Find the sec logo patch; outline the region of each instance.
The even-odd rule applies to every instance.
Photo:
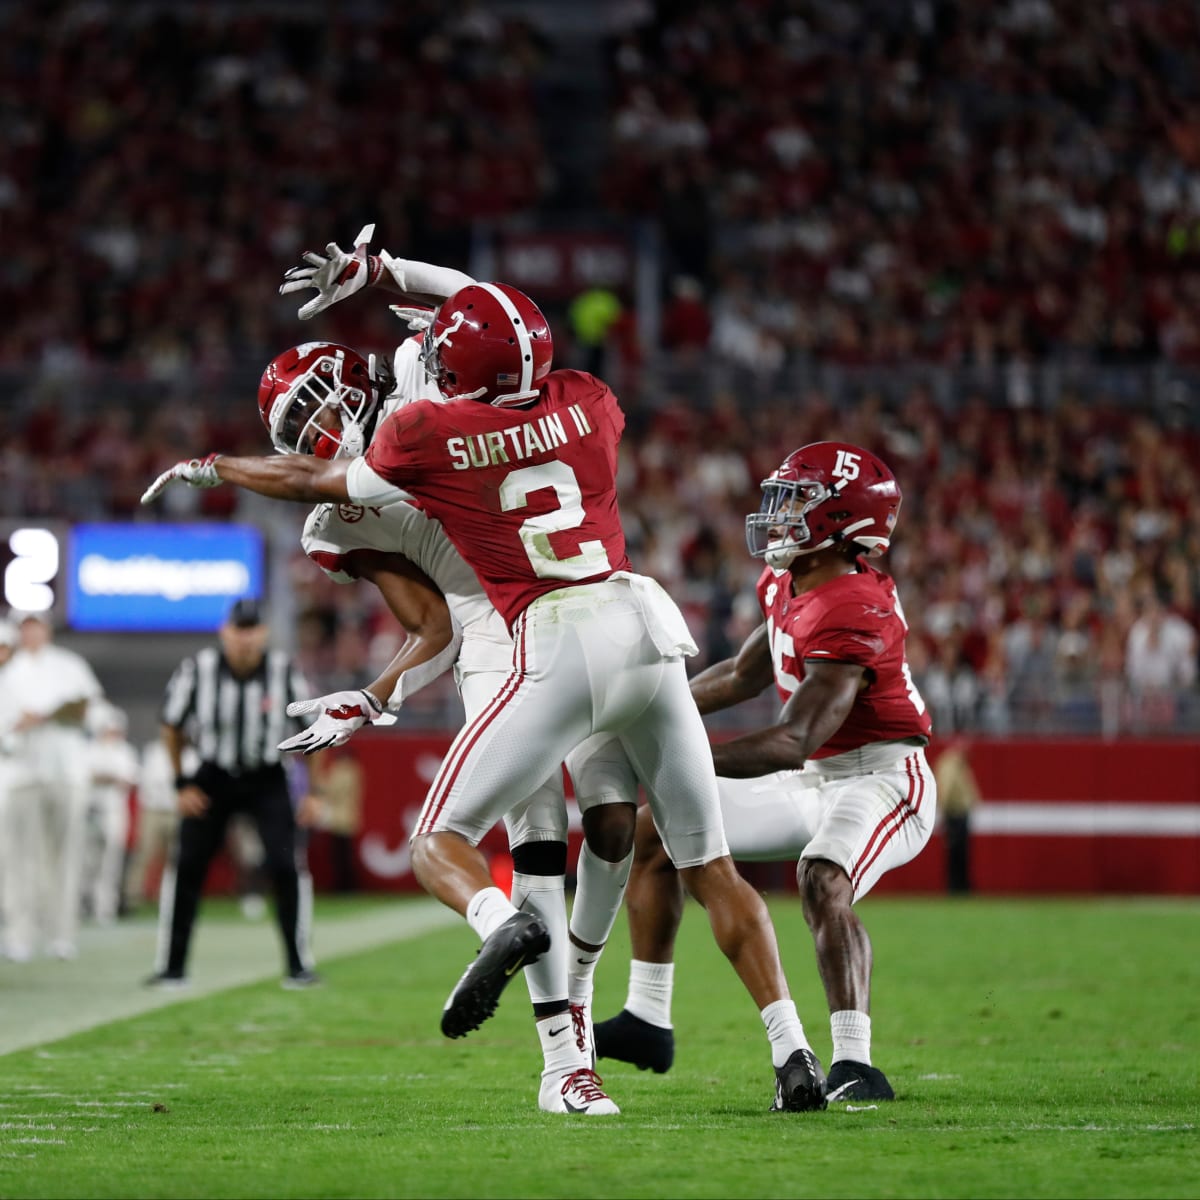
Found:
[[[764,598],[765,607],[772,607],[778,591],[777,584],[773,582],[768,586]]]
[[[346,523],[356,523],[363,518],[365,511],[364,506],[350,503],[340,503],[337,508],[338,515],[341,520]]]

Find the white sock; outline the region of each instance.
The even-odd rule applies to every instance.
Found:
[[[782,1067],[796,1050],[811,1048],[805,1036],[794,1002],[789,999],[783,999],[772,1003],[762,1009],[761,1014],[771,1046],[773,1067]]]
[[[572,1005],[590,1005],[593,997],[595,969],[603,950],[588,951],[572,943],[569,947],[568,976],[568,999]]]
[[[524,972],[532,1003],[537,1004],[566,999],[567,995],[567,963],[571,948],[568,943],[564,876],[530,875],[514,872],[512,887],[512,903],[521,911],[536,916],[545,926],[550,936],[550,950],[525,968]]]
[[[543,1053],[545,1073],[566,1073],[590,1064],[590,1060],[578,1048],[569,1011],[538,1019],[535,1023]]]
[[[589,951],[581,948],[579,942],[603,947],[610,934],[620,908],[632,863],[632,852],[619,862],[613,863],[597,857],[584,842],[580,852],[577,868],[577,885],[571,916],[570,930],[572,942],[569,953],[569,996],[573,1004],[590,1004],[593,991],[594,972],[602,950]]]
[[[846,1060],[871,1066],[871,1020],[868,1014],[854,1010],[843,1010],[831,1013],[830,1022],[833,1044],[831,1063]]]
[[[466,919],[481,941],[485,941],[499,926],[516,914],[517,910],[500,888],[492,886],[480,890],[472,897],[467,906]]]
[[[625,1007],[632,1014],[649,1023],[668,1029],[672,1028],[671,1015],[674,963],[652,963],[634,960],[630,964],[629,985]]]

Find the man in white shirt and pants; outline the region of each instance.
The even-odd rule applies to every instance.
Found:
[[[16,626],[7,620],[0,619],[0,897],[1,899],[10,851],[7,833],[7,799],[13,772],[13,738],[10,731],[3,700],[5,689],[5,669],[17,647],[18,637]],[[3,905],[0,898],[0,917],[3,913]]]
[[[87,726],[92,736],[89,748],[89,787],[83,895],[86,909],[98,924],[109,924],[117,917],[122,896],[122,882],[130,820],[130,793],[138,782],[139,769],[137,753],[126,737],[128,723],[126,714],[114,705],[102,701],[91,706]]]
[[[51,958],[74,958],[79,914],[80,878],[89,777],[86,734],[82,728],[88,705],[103,694],[92,668],[80,655],[53,644],[49,614],[23,614],[18,623],[19,647],[5,669],[0,727],[9,732],[13,753],[4,836],[8,851],[3,882],[5,953],[12,961],[28,961],[42,944]]]
[[[137,816],[135,841],[126,872],[124,902],[127,911],[134,912],[146,901],[147,878],[153,862],[162,865],[169,861],[179,821],[174,769],[167,751],[160,739],[154,738],[143,746],[137,789]],[[184,747],[181,763],[185,774],[193,776],[199,765],[199,757],[192,747]]]

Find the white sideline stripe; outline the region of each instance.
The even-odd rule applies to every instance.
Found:
[[[202,910],[196,926],[189,969],[190,987],[164,991],[144,987],[142,982],[151,972],[155,958],[156,921],[144,920],[81,929],[78,958],[70,962],[39,960],[19,965],[0,960],[0,992],[7,1002],[0,1007],[0,1056],[50,1042],[138,1014],[267,979],[282,978],[282,951],[278,931],[271,919],[250,923],[239,917],[206,920]],[[374,910],[322,917],[318,909],[314,941],[319,964],[365,950],[413,938],[461,922],[456,914],[431,899],[397,899]],[[291,993],[302,1003],[304,993]]]
[[[1200,805],[1137,804],[1133,803],[1089,804],[1072,804],[1009,802],[983,803],[971,816],[972,833],[989,834],[1140,836],[1200,836]]]

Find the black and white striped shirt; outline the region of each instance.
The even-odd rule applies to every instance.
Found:
[[[162,716],[163,724],[186,731],[202,762],[235,774],[279,763],[281,759],[278,743],[301,727],[301,723],[285,714],[288,703],[309,697],[308,686],[285,652],[270,649],[254,672],[243,679],[235,676],[218,648],[208,647],[182,661],[168,682]]]

